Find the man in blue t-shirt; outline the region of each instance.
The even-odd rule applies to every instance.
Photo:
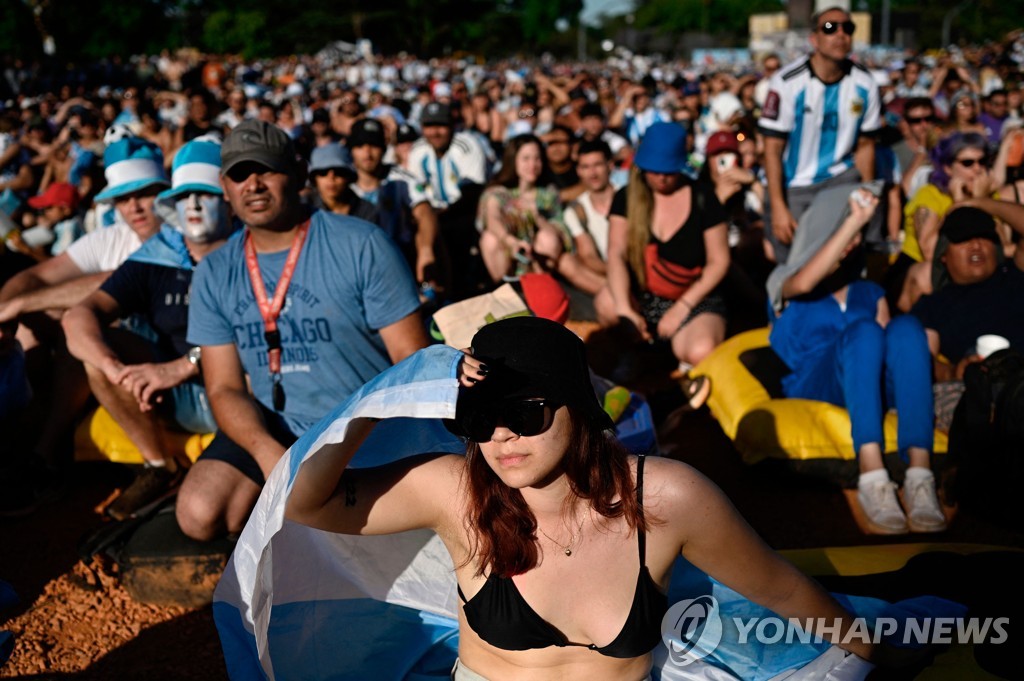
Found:
[[[247,227],[199,264],[194,275],[190,302],[188,342],[201,347],[204,381],[220,431],[189,472],[178,497],[177,518],[184,532],[197,540],[241,530],[265,480],[288,446],[336,405],[374,376],[427,344],[415,284],[397,248],[379,227],[355,218],[319,211],[306,214],[298,195],[305,182],[305,166],[299,162],[291,139],[281,130],[263,121],[244,121],[229,134],[222,148],[222,186],[235,214]]]

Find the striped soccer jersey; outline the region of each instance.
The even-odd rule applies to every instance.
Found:
[[[878,131],[880,124],[880,100],[877,86],[866,69],[848,60],[845,64],[845,75],[836,83],[826,84],[814,74],[808,57],[785,67],[772,77],[759,125],[761,132],[767,136],[788,137],[783,159],[785,185],[790,188],[811,186],[837,176],[853,166],[858,136]]]
[[[460,186],[464,183],[484,185],[488,178],[488,165],[485,152],[476,137],[467,132],[457,132],[445,153],[439,158],[431,145],[423,138],[416,141],[411,149],[407,169],[416,179],[421,189],[429,192],[432,205],[437,209],[444,209],[458,201],[462,194]]]

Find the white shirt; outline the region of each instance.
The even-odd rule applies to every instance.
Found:
[[[758,126],[765,135],[788,138],[783,157],[784,178],[786,187],[806,187],[828,180],[853,167],[857,141],[860,135],[877,131],[880,127],[880,101],[878,88],[867,69],[848,61],[846,74],[836,83],[825,84],[812,72],[809,56],[780,70],[772,77]]]
[[[72,243],[65,251],[77,267],[85,274],[113,271],[126,261],[130,255],[142,245],[142,239],[127,225],[120,222],[112,226],[96,229]]]
[[[572,203],[564,210],[563,217],[564,222],[574,239],[584,234],[589,234],[593,239],[596,247],[602,259],[607,261],[608,237],[609,226],[608,217],[597,211],[593,205],[589,190],[580,195],[574,203],[582,206],[586,219],[586,225],[582,224]]]
[[[606,130],[601,134],[600,139],[608,145],[613,157],[615,157],[628,145],[628,141],[625,138],[610,130]]]

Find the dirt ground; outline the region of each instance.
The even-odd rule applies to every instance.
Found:
[[[21,603],[0,613],[0,629],[14,633],[16,646],[10,660],[0,668],[0,678],[47,679],[201,679],[213,681],[227,677],[209,605],[198,609],[152,606],[134,602],[117,580],[117,567],[110,561],[79,562],[76,547],[81,537],[104,522],[94,508],[130,479],[128,470],[111,464],[76,464],[74,485],[64,498],[21,520],[0,520],[0,578],[13,586]],[[735,449],[705,409],[676,420],[670,429],[661,433],[661,443],[668,455],[691,463],[718,483],[762,536],[777,549],[908,542],[926,539],[913,536],[889,538],[865,536],[859,530],[840,491],[822,483],[743,466]],[[1024,537],[961,514],[946,533],[926,538],[930,541],[1024,546]],[[665,408],[654,402],[658,412]]]
[[[129,479],[126,471],[114,465],[92,463],[75,465],[75,481],[67,496],[24,519],[0,520],[0,577],[16,590],[21,603],[0,613],[0,629],[14,633],[15,647],[10,659],[0,670],[0,678],[43,679],[144,679],[151,681],[176,679],[219,680],[227,676],[210,608],[161,607],[134,602],[119,581],[117,565],[109,560],[95,559],[87,564],[78,560],[77,545],[81,537],[104,522],[94,508]]]

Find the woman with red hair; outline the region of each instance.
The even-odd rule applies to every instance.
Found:
[[[344,442],[327,447],[300,467],[284,513],[288,519],[326,531],[370,536],[428,527],[438,534],[452,556],[462,604],[459,615],[459,657],[451,678],[459,680],[544,679],[641,681],[650,677],[654,649],[662,640],[661,625],[668,606],[666,594],[672,568],[680,554],[711,576],[784,617],[844,623],[826,637],[838,642],[853,623],[849,615],[819,587],[768,549],[714,484],[685,464],[660,457],[633,456],[605,432],[611,425],[591,386],[582,341],[558,323],[522,316],[499,321],[481,329],[473,339],[472,352],[459,361],[460,393],[452,429],[469,441],[466,456],[432,455],[375,469],[345,470],[357,447],[369,435],[374,423],[358,418],[351,422]],[[865,657],[872,651],[869,643],[857,642],[842,647]]]

